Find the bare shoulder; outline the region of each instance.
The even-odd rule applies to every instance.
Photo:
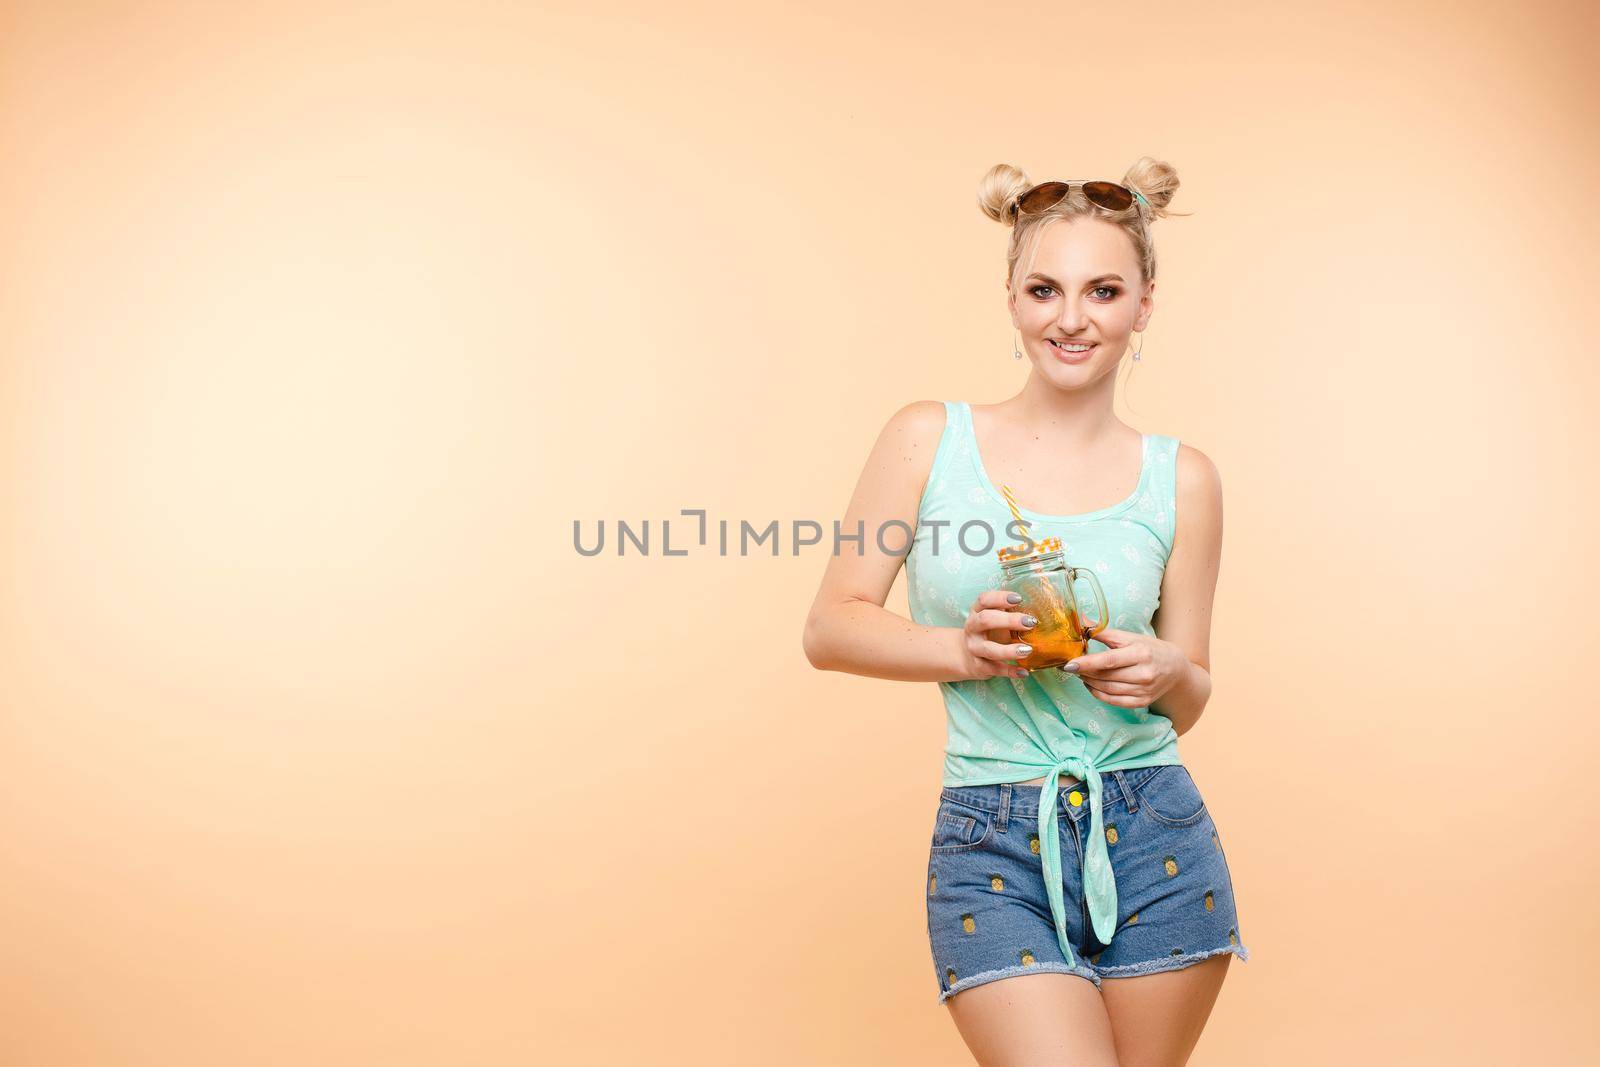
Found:
[[[946,419],[945,404],[940,400],[917,400],[904,405],[892,414],[884,429],[884,435],[898,438],[907,448],[917,448],[930,444],[936,445],[943,431]]]
[[[944,429],[946,419],[944,402],[935,400],[918,400],[904,405],[891,415],[880,433],[874,452],[880,460],[896,460],[916,474],[926,476],[931,469],[936,451]]]
[[[1220,504],[1221,494],[1220,470],[1206,453],[1190,445],[1180,442],[1177,453],[1175,479],[1176,492],[1181,501],[1188,501],[1198,504],[1213,501]]]
[[[1211,531],[1208,535],[1220,537],[1223,505],[1220,472],[1209,456],[1201,450],[1180,442],[1175,462],[1175,508],[1178,533],[1198,530]]]
[[[858,490],[862,508],[872,511],[888,511],[898,519],[902,511],[910,510],[914,514],[918,496],[922,492],[931,473],[945,424],[945,405],[938,400],[919,400],[904,405],[890,415],[880,431],[867,459]]]

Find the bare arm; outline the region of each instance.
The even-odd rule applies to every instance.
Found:
[[[884,608],[884,602],[909,549],[885,554],[877,545],[879,528],[884,528],[884,542],[897,549],[906,539],[904,529],[915,530],[922,495],[944,426],[944,407],[938,401],[917,401],[897,411],[883,428],[867,460],[840,526],[843,533],[865,532],[860,554],[852,544],[831,555],[804,628],[803,645],[808,660],[817,668],[903,681],[953,681],[1010,673],[1014,647],[989,641],[978,627],[1020,629],[1021,614],[1000,610],[1004,595],[986,593],[969,617],[968,628],[924,626]],[[905,526],[884,526],[896,519]]]
[[[1149,707],[1152,711],[1170,718],[1179,736],[1192,728],[1201,716],[1212,692],[1209,645],[1212,610],[1220,563],[1223,527],[1221,476],[1212,461],[1201,451],[1183,444],[1178,451],[1176,472],[1177,520],[1173,546],[1162,581],[1160,605],[1152,621],[1156,636],[1179,647],[1190,664],[1185,678]]]

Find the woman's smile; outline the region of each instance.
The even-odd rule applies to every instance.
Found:
[[[1091,357],[1097,348],[1097,344],[1092,344],[1086,349],[1076,350],[1068,348],[1054,339],[1047,339],[1056,358],[1067,364],[1081,364]]]

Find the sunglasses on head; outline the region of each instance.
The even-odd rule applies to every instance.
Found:
[[[1149,209],[1149,203],[1140,193],[1120,184],[1102,180],[1049,181],[1036,186],[1017,197],[1011,208],[1011,215],[1037,213],[1050,208],[1066,196],[1073,185],[1081,185],[1085,196],[1092,203],[1116,211],[1127,210],[1137,200]]]

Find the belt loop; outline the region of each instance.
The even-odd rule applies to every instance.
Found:
[[[1000,806],[997,829],[999,833],[1007,832],[1010,801],[1012,787],[1010,783],[1002,783],[1000,794]]]
[[[1129,813],[1137,811],[1137,802],[1134,792],[1127,782],[1122,770],[1115,770],[1114,773],[1120,790],[1126,802]]]

